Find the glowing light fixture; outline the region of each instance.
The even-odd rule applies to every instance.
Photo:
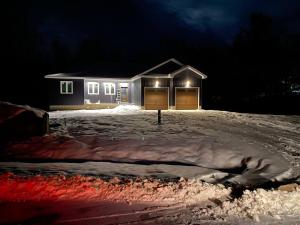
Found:
[[[155,85],[156,88],[159,87],[159,81],[157,81],[156,80]]]
[[[190,87],[190,81],[187,81],[186,83],[186,87]]]

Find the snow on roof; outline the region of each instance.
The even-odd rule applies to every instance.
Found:
[[[134,80],[138,79],[142,77],[153,77],[151,76],[160,77],[173,77],[179,73],[187,69],[190,70],[199,75],[204,79],[208,77],[198,70],[188,65],[185,65],[173,58],[171,58],[141,73],[137,74],[137,71],[141,71],[142,65],[125,64],[121,65],[112,63],[106,64],[108,63],[98,65],[97,67],[92,68],[88,70],[84,70],[80,72],[68,73],[64,73],[50,74],[45,76],[45,78],[60,79],[66,78],[79,79],[105,79],[130,80]],[[136,75],[132,77],[135,73]]]
[[[129,63],[117,63],[105,62],[101,63],[100,63],[96,66],[92,66],[88,68],[75,68],[72,70],[68,72],[59,73],[55,74],[49,74],[44,77],[47,78],[72,78],[76,79],[93,78],[109,78],[107,77],[113,78],[128,79],[139,71],[140,71],[145,68],[145,66],[140,64],[133,63],[127,62]]]
[[[183,66],[183,64],[175,59],[173,58],[170,59],[165,61],[143,72],[138,74],[138,75],[155,74],[169,74],[176,70],[177,69]]]
[[[176,71],[174,71],[171,75],[171,77],[173,77],[182,72],[185,70],[189,70],[194,72],[196,74],[202,77],[202,79],[206,79],[207,77],[207,76],[195,68],[189,65],[187,65],[182,67]]]

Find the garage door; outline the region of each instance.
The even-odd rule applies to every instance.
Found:
[[[152,110],[161,109],[167,110],[168,108],[168,88],[145,88],[144,103],[144,108],[148,110]]]
[[[181,110],[187,110],[198,109],[198,88],[176,88],[176,109]]]

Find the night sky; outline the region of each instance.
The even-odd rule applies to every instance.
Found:
[[[99,62],[107,61],[153,65],[169,58],[174,57],[186,64],[191,64],[209,76],[210,80],[207,85],[208,105],[212,105],[212,99],[223,98],[228,98],[233,94],[220,87],[220,83],[230,80],[233,86],[245,85],[235,79],[237,75],[247,80],[250,76],[259,76],[266,85],[262,87],[257,87],[255,93],[249,92],[244,95],[250,98],[265,95],[270,85],[269,78],[271,73],[277,72],[276,77],[279,84],[286,76],[293,75],[292,83],[298,82],[299,76],[299,60],[300,8],[300,2],[296,0],[226,0],[142,0],[120,1],[68,1],[44,0],[42,1],[10,1],[5,4],[3,35],[4,39],[2,43],[7,62],[5,61],[7,77],[18,77],[20,81],[16,92],[8,93],[5,88],[6,81],[1,82],[1,98],[5,100],[11,100],[23,103],[27,102],[37,105],[46,105],[46,98],[45,91],[40,86],[44,86],[42,77],[49,73],[66,72],[95,65]],[[34,90],[40,94],[38,99],[32,99],[32,93],[25,95],[26,89],[24,84],[33,86]],[[263,65],[259,59],[255,59],[258,54],[268,60]],[[280,59],[279,63],[273,56],[277,54]],[[254,65],[249,70],[249,64]],[[275,63],[278,67],[272,68]]]
[[[241,27],[247,27],[249,22],[249,15],[254,12],[261,13],[271,16],[278,29],[293,33],[300,31],[300,3],[296,0],[287,0],[289,1],[275,0],[266,1],[258,0],[230,0],[226,1],[214,0],[187,0],[183,1],[179,0],[166,0],[162,1],[156,0],[116,1],[28,1],[16,4],[12,10],[22,10],[31,24],[43,38],[42,47],[46,47],[56,40],[59,40],[73,49],[77,48],[82,40],[90,38],[101,38],[106,41],[109,40],[109,44],[125,48],[131,47],[137,44],[136,48],[144,47],[144,45],[156,45],[160,38],[165,36],[170,37],[178,37],[197,44],[207,44],[205,43],[197,43],[198,39],[204,40],[209,43],[212,37],[221,42],[227,43],[231,43]]]

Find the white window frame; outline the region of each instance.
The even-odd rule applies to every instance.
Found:
[[[105,82],[104,85],[104,91],[105,95],[115,95],[116,93],[116,87],[115,83],[111,82]],[[107,92],[106,86],[108,85],[109,87],[109,91]],[[112,85],[113,87],[114,92],[112,92]]]
[[[60,81],[60,94],[73,94],[73,81]],[[63,92],[63,86],[64,82],[66,85],[66,90],[67,91]],[[68,89],[68,85],[71,84],[71,90],[69,93]]]
[[[87,82],[87,87],[88,85],[87,89],[88,87],[88,95],[99,95],[99,83],[97,82]],[[92,92],[90,92],[90,85],[92,85]],[[95,93],[95,86],[96,84],[98,88],[97,89]]]

